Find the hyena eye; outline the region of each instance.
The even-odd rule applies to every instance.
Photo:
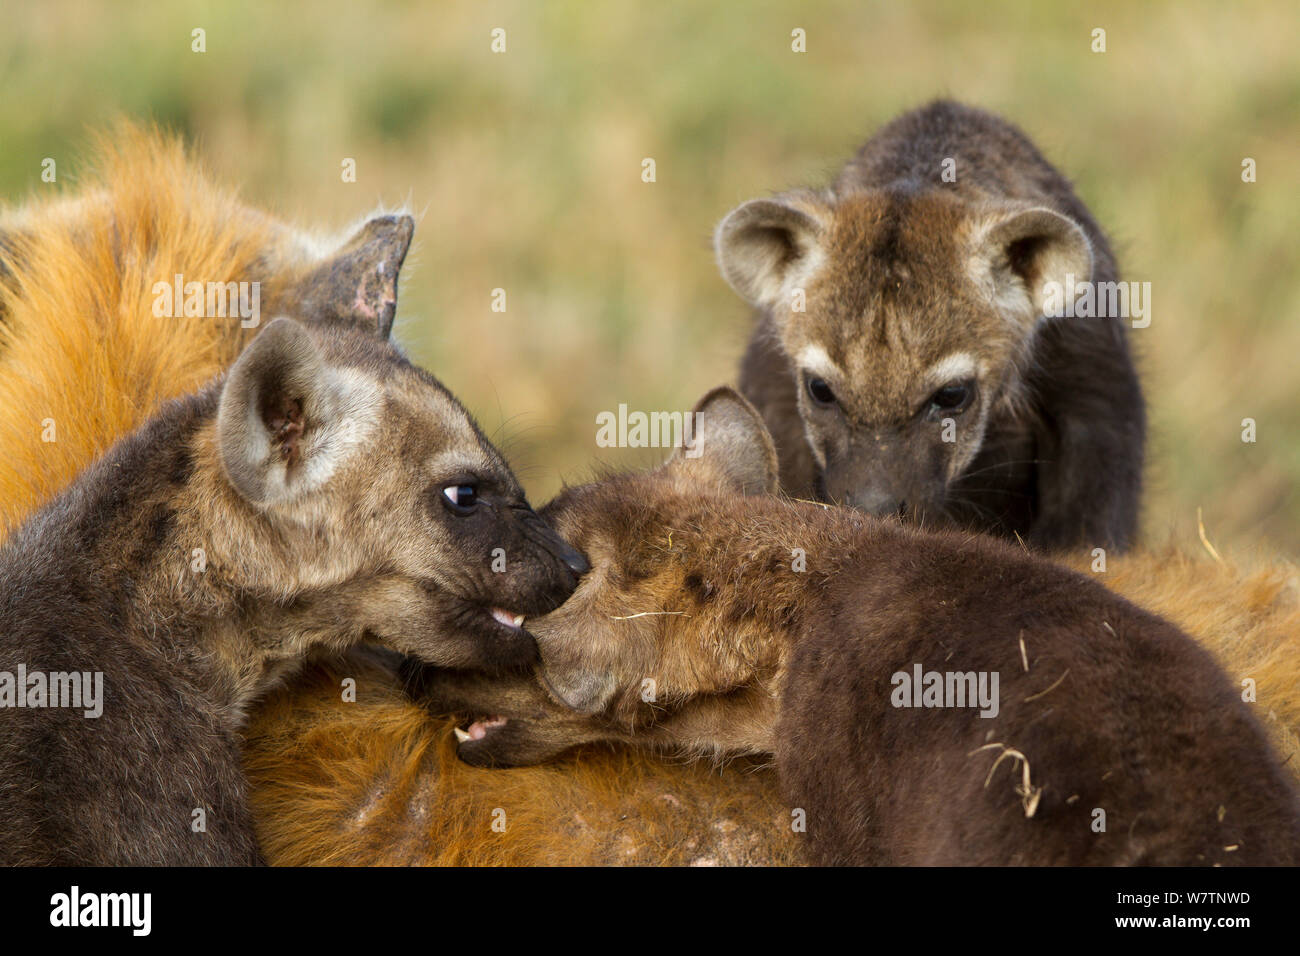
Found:
[[[465,484],[445,486],[442,491],[443,500],[455,514],[464,515],[473,511],[477,503],[477,493],[475,485]]]
[[[951,414],[960,412],[967,408],[974,393],[973,383],[957,383],[947,385],[935,392],[930,400],[931,408],[936,411]]]
[[[836,401],[835,394],[826,381],[820,378],[808,378],[807,385],[807,390],[813,401],[820,405],[831,405]]]

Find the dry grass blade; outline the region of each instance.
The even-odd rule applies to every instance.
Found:
[[[1043,791],[1042,787],[1034,787],[1031,782],[1029,762],[1023,753],[1002,743],[996,742],[985,745],[970,752],[969,756],[984,750],[1001,747],[1001,752],[987,774],[984,786],[987,788],[997,768],[1003,760],[1009,758],[1020,763],[1022,774],[1021,783],[1014,788],[1014,792],[1020,797],[1026,818],[1032,818],[1037,810]]]
[[[1198,533],[1201,543],[1214,560],[1221,565],[1226,564],[1217,550],[1209,540],[1205,530],[1203,519],[1202,509],[1198,505],[1197,512],[1197,523]]]
[[[624,616],[611,616],[611,620],[629,620],[646,616],[669,615],[685,615],[687,612],[675,611],[657,611],[653,612],[640,612],[635,614]]]
[[[1055,689],[1061,684],[1069,673],[1069,667],[1065,672],[1051,685],[1042,691],[1024,698],[1023,701],[1028,702],[1041,698]]]

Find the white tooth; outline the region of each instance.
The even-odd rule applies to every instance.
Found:
[[[491,613],[492,617],[504,626],[515,628],[520,628],[524,619],[524,615],[515,615],[501,608],[492,608]]]
[[[455,727],[454,730],[458,743],[463,743],[472,739],[469,733],[459,727]]]

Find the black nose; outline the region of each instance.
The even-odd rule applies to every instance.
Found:
[[[583,554],[564,542],[557,551],[557,556],[561,559],[568,569],[576,575],[581,576],[590,570],[590,564]]]

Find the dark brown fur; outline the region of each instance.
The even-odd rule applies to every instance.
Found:
[[[1021,538],[1046,549],[1128,547],[1136,534],[1145,426],[1143,401],[1121,318],[1041,318],[1040,288],[1047,280],[1115,281],[1119,274],[1107,238],[1070,186],[1016,127],[982,110],[942,101],[903,115],[871,137],[829,188],[745,203],[720,224],[716,247],[725,278],[759,310],[758,323],[741,366],[740,389],[763,414],[780,454],[782,488],[793,496],[835,501],[880,514],[896,512],[930,526],[947,524]],[[950,416],[928,402],[940,387],[965,381],[974,395],[969,406]],[[968,355],[974,369],[949,379],[928,374],[952,355]],[[828,406],[809,395],[812,379],[822,379],[835,397]],[[956,182],[941,181],[942,162],[955,159]],[[941,422],[953,417],[957,440],[941,440]],[[791,312],[794,290],[806,293],[806,312]]]
[[[696,460],[679,457],[656,473],[618,477],[564,492],[546,511],[558,529],[589,556],[593,570],[563,607],[530,625],[541,649],[540,684],[571,713],[554,718],[555,704],[538,701],[497,710],[510,718],[460,746],[461,756],[478,764],[536,762],[570,742],[610,739],[696,754],[773,753],[788,804],[806,811],[810,856],[820,863],[971,864],[1295,864],[1300,846],[1300,801],[1258,722],[1213,658],[1177,628],[1080,575],[992,539],[954,533],[925,533],[849,511],[738,493],[774,484],[769,442],[753,409],[727,389],[706,398],[699,410],[705,454]],[[1000,674],[1000,713],[985,719],[972,708],[904,709],[891,705],[892,674],[923,669]],[[435,696],[455,700],[454,680],[433,678]],[[794,548],[806,551],[806,571],[792,570]],[[1105,812],[1105,831],[1094,830],[1097,809]]]
[[[459,404],[432,376],[410,364],[387,338],[396,269],[389,244],[346,246],[341,259],[361,255],[371,265],[341,268],[343,275],[372,277],[354,292],[355,316],[344,306],[307,324],[280,317],[263,327],[230,371],[195,395],[172,401],[27,521],[0,547],[0,671],[103,673],[103,714],[92,720],[76,708],[0,708],[0,862],[11,864],[251,864],[259,861],[239,758],[239,733],[249,706],[317,649],[337,651],[369,639],[436,664],[502,670],[531,663],[536,647],[528,633],[493,616],[494,605],[522,615],[553,609],[571,592],[585,563],[532,512],[507,465]],[[479,503],[457,510],[444,500],[444,487],[475,486]],[[491,566],[497,547],[506,554],[505,570]],[[192,826],[196,809],[206,814],[206,829]],[[411,235],[407,219],[399,252]]]

